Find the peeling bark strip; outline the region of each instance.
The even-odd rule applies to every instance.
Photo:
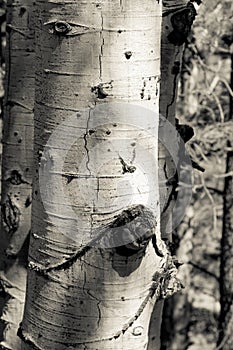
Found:
[[[31,218],[29,200],[31,196],[32,171],[33,115],[34,93],[34,34],[34,26],[32,14],[33,0],[13,0],[7,1],[6,52],[6,74],[5,95],[3,119],[3,152],[2,156],[1,217],[0,272],[0,284],[8,283],[7,297],[4,301],[4,305],[1,311],[1,325],[0,347],[12,350],[21,350],[20,340],[16,335],[19,323],[22,319],[24,303],[24,295],[26,287],[26,266],[27,254],[24,244],[30,230],[30,224]],[[23,296],[22,300],[18,300],[17,296],[20,292]]]

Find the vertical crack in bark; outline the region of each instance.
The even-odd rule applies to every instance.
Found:
[[[179,70],[175,71],[174,72],[173,89],[171,102],[167,105],[166,112],[166,118],[170,117],[169,116],[169,108],[175,103],[176,99],[177,83],[177,79],[179,76],[180,70],[178,71]],[[180,51],[179,47],[175,56],[174,62],[176,62],[177,55],[178,57],[180,53]]]
[[[91,172],[89,166],[90,159],[89,154],[88,144],[87,140],[88,136],[89,123],[91,115],[90,116],[91,110],[89,110],[89,114],[87,122],[86,133],[85,132],[83,139],[84,137],[84,147],[86,151],[87,159],[86,164],[86,168],[89,172],[89,175],[91,175]]]
[[[103,69],[102,60],[103,56],[104,42],[104,38],[103,33],[104,29],[104,25],[103,21],[104,21],[103,15],[101,12],[101,24],[100,39],[101,43],[100,50],[99,60],[100,76],[100,81],[102,81]]]

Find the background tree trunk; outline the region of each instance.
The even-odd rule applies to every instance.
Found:
[[[1,240],[0,267],[0,277],[1,287],[5,297],[1,318],[4,327],[1,337],[1,347],[5,349],[19,350],[21,342],[16,335],[19,324],[22,320],[26,285],[27,244],[25,242],[30,230],[31,210],[32,160],[33,126],[34,80],[34,38],[32,12],[33,3],[29,0],[23,1],[8,1],[7,6],[7,37],[6,60],[6,78],[5,103],[3,119],[3,147],[2,170],[2,197],[1,201],[2,213]]]
[[[220,302],[221,306],[220,319],[220,329],[218,349],[229,350],[232,348],[233,340],[233,290],[232,282],[233,272],[233,203],[232,199],[233,197],[233,176],[231,175],[226,177],[225,182],[223,200],[223,224],[221,246],[220,282]],[[226,163],[226,174],[232,173],[233,168],[233,153],[232,149],[233,145],[229,139],[226,146],[231,150],[227,152]],[[230,87],[233,92],[233,56],[232,52],[233,42],[233,31],[230,36],[229,36],[232,42],[229,46],[229,50],[231,53],[231,66]],[[231,95],[230,98],[228,121],[233,119],[233,99]]]

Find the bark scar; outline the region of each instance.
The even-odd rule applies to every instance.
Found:
[[[11,234],[15,232],[18,229],[20,220],[20,211],[18,207],[14,204],[9,194],[7,199],[4,204],[3,202],[2,209],[2,216],[3,222],[7,228],[9,233]]]

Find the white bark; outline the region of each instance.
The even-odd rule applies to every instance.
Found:
[[[32,165],[33,119],[34,89],[34,59],[33,48],[34,44],[32,10],[32,1],[8,1],[7,6],[7,37],[6,60],[6,76],[5,103],[3,119],[3,150],[2,173],[2,196],[1,203],[2,211],[1,242],[0,275],[0,281],[2,288],[7,295],[2,312],[1,319],[4,325],[3,339],[1,343],[2,348],[20,350],[20,341],[16,334],[19,324],[22,319],[26,285],[26,272],[27,248],[24,242],[29,233],[31,216],[30,211],[31,199]]]
[[[141,179],[157,179],[157,140],[158,116],[153,120],[146,115],[154,112],[158,114],[160,69],[160,42],[161,4],[151,0],[144,1],[96,1],[91,2],[37,1],[37,56],[35,126],[35,165],[37,170],[34,186],[32,233],[29,258],[30,262],[26,306],[21,335],[24,340],[23,350],[34,348],[58,350],[71,349],[143,349],[147,348],[149,319],[155,302],[160,295],[159,275],[154,275],[156,271],[163,276],[168,256],[165,250],[163,257],[156,254],[151,243],[139,249],[135,242],[120,248],[107,249],[95,247],[87,248],[88,243],[97,237],[99,230],[105,228],[109,229],[101,244],[113,242],[126,234],[124,226],[118,233],[118,238],[112,236],[111,224],[122,215],[122,210],[132,211],[132,206],[145,205],[154,221],[158,221],[159,209],[157,180],[148,187],[145,182],[142,192],[137,190]],[[139,111],[132,122],[121,108],[107,106],[106,102],[124,102],[127,110],[129,104],[136,104]],[[50,140],[44,153],[44,149],[50,135],[56,135],[55,128],[62,123],[65,132],[58,131],[57,136],[59,141],[56,145]],[[93,114],[100,103],[102,112],[85,119],[82,109],[86,108]],[[38,167],[40,161],[42,180],[48,175],[47,183],[42,181],[43,192],[39,186]],[[159,228],[150,226],[146,230],[154,231],[161,246]],[[63,167],[61,169],[58,155],[67,151]],[[80,135],[70,148],[69,143],[74,134]],[[147,107],[148,112],[140,115],[139,106]],[[78,122],[68,125],[72,114]],[[70,216],[71,211],[75,212],[76,220]],[[129,247],[135,250],[135,254],[129,253]],[[65,192],[61,196],[61,186]]]

